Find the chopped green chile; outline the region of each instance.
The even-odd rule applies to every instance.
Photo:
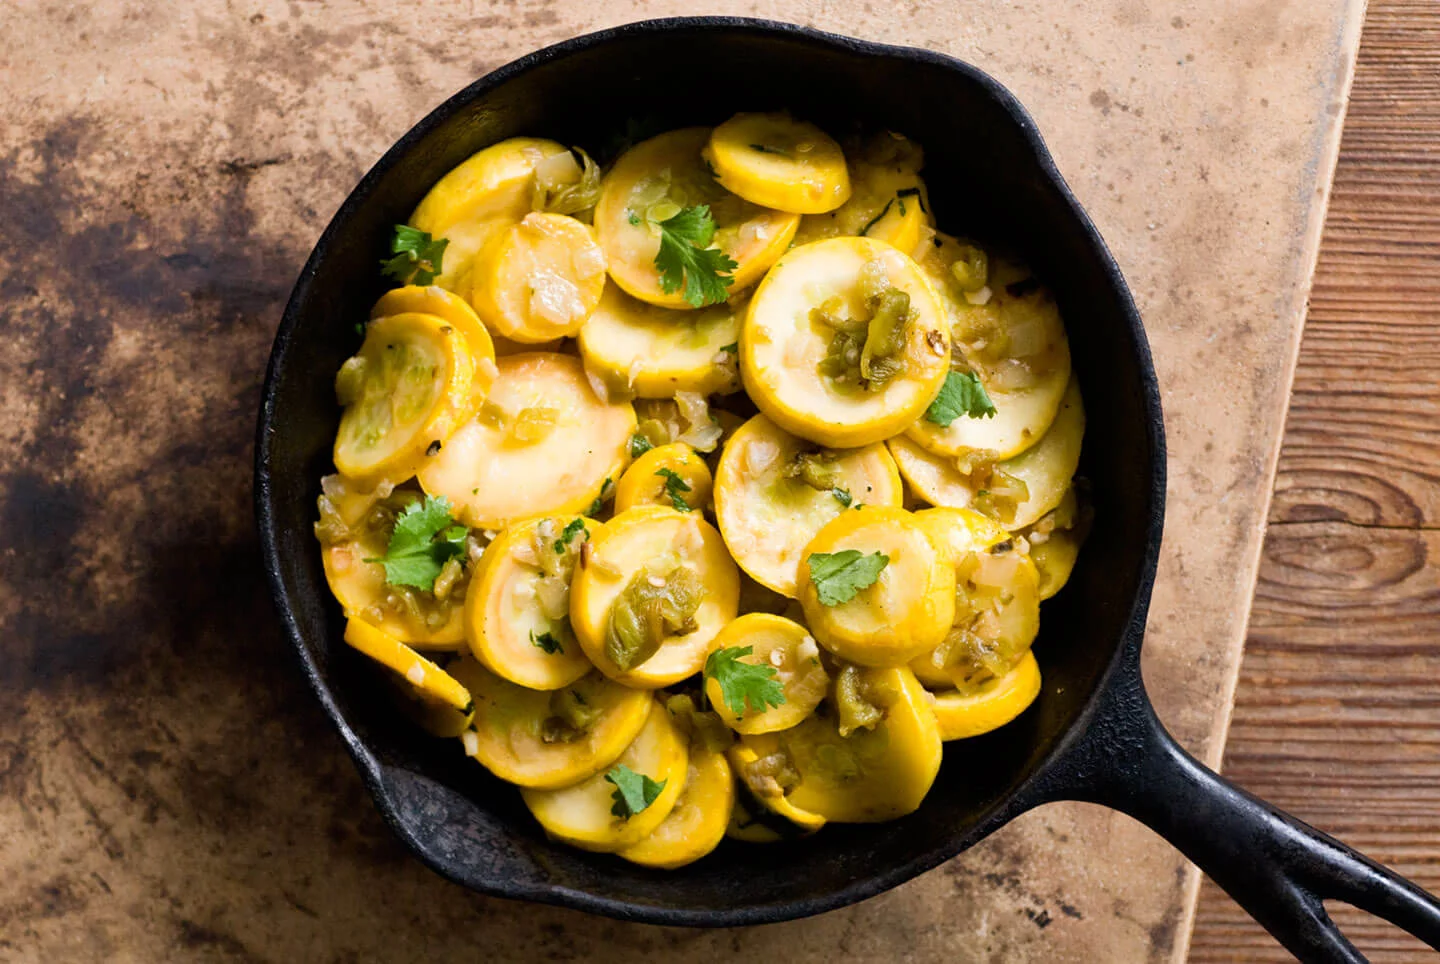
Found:
[[[665,708],[688,735],[692,744],[703,746],[711,752],[722,753],[734,743],[735,734],[714,711],[700,710],[692,696],[686,692],[668,697]]]
[[[911,314],[909,293],[890,285],[882,263],[872,261],[863,268],[859,284],[864,296],[867,314],[851,318],[844,316],[840,299],[832,298],[810,312],[811,325],[830,329],[832,333],[825,356],[818,364],[818,371],[836,385],[876,391],[905,371],[904,353]]]
[[[589,705],[573,688],[568,687],[554,692],[549,701],[550,716],[546,718],[542,725],[541,739],[546,743],[568,743],[582,738],[599,720],[601,711]]]
[[[541,405],[523,407],[513,418],[509,428],[509,434],[514,440],[524,443],[532,443],[541,440],[553,430],[558,414],[554,408]]]
[[[992,465],[981,466],[971,473],[971,482],[980,486],[970,508],[1004,524],[1012,522],[1018,507],[1029,499],[1028,485],[1022,480]]]
[[[800,481],[817,491],[828,492],[841,485],[842,479],[835,455],[829,452],[819,451],[811,453],[799,453],[786,469],[786,476]]]
[[[950,265],[950,272],[955,281],[957,288],[963,293],[978,292],[987,285],[989,278],[989,265],[987,253],[976,245],[961,243],[960,248],[960,256]]]
[[[838,719],[838,731],[842,737],[848,737],[857,730],[874,728],[883,718],[883,711],[870,701],[865,691],[863,676],[859,667],[847,665],[840,673],[836,680],[834,694]]]
[[[672,562],[665,567],[647,567],[636,574],[611,607],[606,631],[605,648],[607,658],[623,672],[642,664],[657,652],[666,638],[691,633],[699,627],[694,618],[704,597],[704,588],[696,571]]]
[[[780,797],[801,783],[801,776],[788,756],[782,752],[776,752],[744,764],[739,769],[739,776],[746,787],[758,797]]]

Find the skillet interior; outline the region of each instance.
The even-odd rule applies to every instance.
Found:
[[[392,825],[437,871],[482,891],[561,903],[615,916],[664,923],[739,924],[813,914],[886,889],[951,856],[1038,800],[1028,791],[1094,696],[1128,628],[1139,628],[1154,563],[1163,490],[1163,457],[1154,377],[1132,302],[1104,246],[1056,175],[1028,117],[1006,91],[977,71],[930,53],[878,46],[762,22],[699,18],[633,25],[552,47],[491,75],[442,105],[389,152],[348,199],[315,250],[286,311],[267,380],[257,453],[257,508],[272,588],[301,661]],[[332,375],[358,342],[354,327],[383,289],[377,263],[394,223],[403,222],[430,184],[478,148],[517,133],[547,136],[598,152],[630,123],[660,129],[720,121],[737,110],[786,108],[842,134],[853,127],[897,129],[925,146],[925,175],[941,227],[1009,245],[1029,260],[1057,293],[1089,414],[1082,474],[1092,481],[1097,520],[1069,587],[1045,606],[1037,652],[1046,682],[1039,701],[1019,720],[989,737],[949,744],[939,779],[920,811],[900,821],[871,826],[830,826],[814,838],[763,848],[727,843],[711,857],[680,871],[655,872],[548,842],[513,791],[461,756],[454,741],[432,741],[388,715],[368,666],[340,642],[342,619],[326,588],[312,527],[319,476],[332,468],[329,453],[338,417]]]

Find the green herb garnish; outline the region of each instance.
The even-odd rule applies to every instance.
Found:
[[[778,707],[786,702],[782,684],[778,680],[778,672],[773,666],[741,662],[740,657],[753,655],[753,646],[733,646],[714,651],[708,656],[703,675],[718,682],[724,703],[736,717],[743,717],[747,711],[763,712],[770,706]]]
[[[576,518],[566,525],[559,537],[553,544],[554,551],[557,555],[564,554],[570,542],[575,536],[587,532],[583,518]]]
[[[692,491],[691,487],[676,471],[666,468],[661,468],[653,474],[664,479],[664,493],[669,497],[674,508],[680,512],[691,512],[693,508],[684,497],[683,493]]]
[[[939,393],[925,413],[926,420],[946,428],[962,414],[972,418],[988,418],[996,415],[996,410],[983,385],[973,372],[959,372],[951,371],[947,375]]]
[[[605,780],[614,785],[612,815],[623,819],[627,819],[647,809],[663,791],[669,780],[656,781],[621,764],[610,770],[605,776]]]
[[[443,272],[443,256],[449,239],[432,239],[431,234],[405,225],[395,225],[391,246],[392,258],[382,260],[382,273],[397,280],[402,284],[428,285]]]
[[[397,520],[384,557],[368,558],[364,562],[381,564],[385,569],[387,582],[392,585],[410,587],[432,592],[435,581],[448,561],[464,554],[468,527],[454,524],[450,503],[445,497],[428,497],[422,502],[415,502],[406,507]]]
[[[718,248],[709,247],[717,229],[707,204],[683,209],[671,217],[656,223],[660,231],[660,247],[654,259],[655,266],[660,273],[661,288],[667,295],[682,289],[684,298],[694,308],[724,301],[738,264]]]
[[[563,652],[563,645],[549,630],[538,635],[532,630],[529,634],[530,642],[548,654],[554,655]]]
[[[810,578],[816,590],[819,601],[826,606],[834,606],[851,601],[858,592],[873,585],[890,560],[888,556],[878,551],[867,555],[853,548],[834,553],[813,553],[807,557]]]

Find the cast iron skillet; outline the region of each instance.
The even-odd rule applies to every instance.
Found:
[[[970,65],[927,51],[878,45],[772,22],[723,17],[648,21],[585,36],[533,53],[479,80],[432,112],[389,151],[345,201],[304,267],[276,337],[264,390],[257,441],[256,504],[268,576],[284,624],[306,674],[353,756],[387,821],[420,858],[440,874],[483,893],[546,902],[639,922],[710,926],[758,924],[815,914],[865,899],[934,867],[1037,804],[1068,799],[1106,804],[1139,819],[1174,843],[1300,958],[1363,961],[1327,916],[1322,900],[1343,900],[1386,918],[1440,948],[1440,905],[1425,892],[1339,843],[1225,782],[1190,757],[1161,726],[1146,697],[1140,674],[1140,648],[1162,529],[1166,457],[1158,389],[1140,319],[1117,266],[1057,172],[1027,112],[1000,84]],[[338,418],[332,375],[359,342],[353,327],[383,290],[377,264],[394,224],[403,222],[431,184],[478,148],[516,134],[544,136],[604,153],[617,134],[717,122],[735,111],[784,108],[842,133],[854,126],[902,131],[925,146],[927,179],[939,222],[950,229],[1014,246],[1052,286],[1063,310],[1089,416],[1082,473],[1092,481],[1096,521],[1068,588],[1048,604],[1036,648],[1046,686],[1034,706],[1015,723],[983,738],[947,744],[940,777],[918,813],[875,826],[830,826],[812,838],[757,848],[727,841],[713,856],[678,872],[656,872],[548,842],[512,791],[441,741],[424,739],[386,714],[369,667],[340,643],[341,617],[326,587],[311,525]]]

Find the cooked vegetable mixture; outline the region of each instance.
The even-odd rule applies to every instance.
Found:
[[[789,115],[747,113],[714,127],[663,132],[598,165],[585,151],[540,138],[513,138],[480,151],[437,182],[391,240],[376,270],[399,284],[378,302],[334,384],[343,412],[315,523],[328,581],[348,620],[344,640],[384,668],[400,712],[513,785],[549,836],[661,869],[702,859],[725,838],[761,843],[814,832],[828,822],[888,821],[919,808],[940,769],[943,741],[978,737],[1014,720],[1042,689],[1032,646],[1043,601],[1067,583],[1088,523],[1087,505],[1075,482],[1085,420],[1064,326],[1051,292],[1019,260],[936,229],[916,143],[889,132],[845,144]]]

